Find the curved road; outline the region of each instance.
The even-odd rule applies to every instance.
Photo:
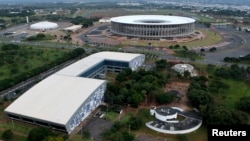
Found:
[[[230,40],[230,44],[222,47],[217,48],[217,51],[213,52],[206,52],[205,54],[204,61],[207,63],[213,64],[217,64],[220,62],[222,63],[225,57],[239,57],[243,55],[244,56],[248,54],[250,54],[250,43],[249,41],[250,37],[250,33],[238,31],[236,29],[230,28],[219,28],[216,30],[225,35],[226,35],[224,40]]]

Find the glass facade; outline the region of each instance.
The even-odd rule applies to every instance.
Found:
[[[116,69],[120,70],[120,71],[124,68],[130,67],[129,66],[129,62],[114,61],[112,60],[105,60],[100,63],[90,68],[79,76],[81,77],[85,77],[92,78],[99,74],[100,73],[108,71],[116,72],[117,71]]]

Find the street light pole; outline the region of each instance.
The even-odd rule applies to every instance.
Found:
[[[12,128],[14,128],[14,125],[13,118],[11,118],[12,124]]]

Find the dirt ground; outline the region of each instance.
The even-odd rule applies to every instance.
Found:
[[[169,141],[169,140],[165,138],[155,137],[149,135],[143,134],[139,135],[137,135],[135,141]]]
[[[168,106],[172,107],[174,106],[182,108],[184,110],[190,110],[190,107],[186,106],[188,105],[188,101],[187,96],[186,94],[189,86],[189,83],[187,82],[173,82],[169,84],[166,84],[165,89],[166,93],[168,91],[175,90],[179,91],[182,95],[181,100],[177,102],[173,102],[167,105]]]

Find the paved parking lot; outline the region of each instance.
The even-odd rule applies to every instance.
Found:
[[[88,122],[82,129],[83,130],[78,133],[79,134],[80,134],[84,131],[88,131],[91,135],[92,139],[95,141],[102,141],[101,138],[101,134],[106,130],[110,129],[112,127],[113,123],[107,120],[101,118],[95,117],[91,117],[91,118]]]

